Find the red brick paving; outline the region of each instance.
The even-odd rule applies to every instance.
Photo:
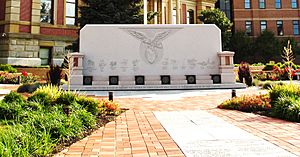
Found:
[[[161,156],[180,157],[184,156],[180,149],[154,116],[153,111],[169,111],[192,110],[203,110],[221,118],[226,121],[241,128],[278,146],[299,156],[300,156],[300,124],[258,115],[255,114],[229,110],[222,110],[215,107],[225,100],[230,98],[231,92],[219,94],[211,94],[207,96],[201,96],[185,98],[179,100],[161,101],[149,101],[138,98],[129,98],[115,99],[116,102],[120,103],[122,107],[128,108],[129,110],[121,115],[113,122],[111,122],[95,131],[92,135],[72,145],[55,156],[74,157],[78,156],[87,157],[99,156],[108,157],[150,157]],[[246,93],[256,93],[256,91],[249,89]]]

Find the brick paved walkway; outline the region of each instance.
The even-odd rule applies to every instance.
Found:
[[[221,93],[211,94],[207,96],[201,96],[165,101],[147,101],[141,98],[129,98],[115,99],[116,102],[121,103],[123,107],[130,109],[117,118],[115,122],[110,122],[104,127],[100,128],[90,136],[72,145],[55,156],[73,157],[82,156],[96,156],[111,157],[115,156],[119,157],[139,157],[137,156],[145,157],[162,156],[179,157],[184,156],[180,149],[161,125],[159,121],[154,117],[153,111],[169,111],[192,110],[202,110],[217,116],[230,123],[270,142],[278,146],[299,156],[300,156],[300,124],[262,116],[249,113],[245,113],[237,111],[225,110],[217,109],[216,106],[225,100],[230,98],[231,92]],[[247,93],[256,93],[257,91],[249,89],[251,90],[244,92]]]

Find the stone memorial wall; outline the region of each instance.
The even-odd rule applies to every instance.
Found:
[[[71,82],[72,86],[92,86],[93,88],[100,87],[105,88],[110,86],[124,88],[131,88],[139,86],[138,88],[156,87],[162,87],[162,85],[167,85],[180,88],[184,88],[186,85],[195,87],[200,85],[205,86],[216,84],[235,84],[235,78],[233,70],[233,52],[222,52],[221,43],[221,34],[219,29],[214,25],[206,25],[202,24],[200,25],[87,25],[80,31],[80,53],[74,53],[73,56],[74,67]]]

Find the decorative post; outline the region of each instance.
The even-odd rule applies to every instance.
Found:
[[[219,52],[218,54],[220,61],[219,69],[221,77],[221,83],[233,84],[237,81],[235,80],[234,67],[233,60],[234,52],[228,51],[222,51],[224,52]]]
[[[71,64],[71,71],[72,71],[70,79],[71,83],[71,85],[83,85],[83,62],[84,54],[80,53],[76,53],[78,52],[74,53],[71,53],[71,59],[69,64]]]

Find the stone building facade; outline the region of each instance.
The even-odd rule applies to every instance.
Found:
[[[155,16],[153,20],[150,22],[153,24],[193,24],[200,23],[200,21],[198,17],[200,16],[200,12],[207,9],[214,8],[215,4],[217,0],[148,0],[148,12],[158,12],[158,16]]]
[[[59,64],[62,62],[66,46],[71,45],[78,37],[78,28],[76,23],[77,9],[77,0],[0,0],[0,63],[15,65],[26,65],[30,66],[49,65],[50,63]]]
[[[229,0],[224,0],[231,4],[232,14],[232,19],[234,26],[234,31],[244,31],[250,36],[256,37],[260,35],[262,31],[267,30],[273,32],[277,38],[281,39],[285,38],[290,37],[294,38],[297,42],[300,42],[299,26],[300,18],[299,0]]]

